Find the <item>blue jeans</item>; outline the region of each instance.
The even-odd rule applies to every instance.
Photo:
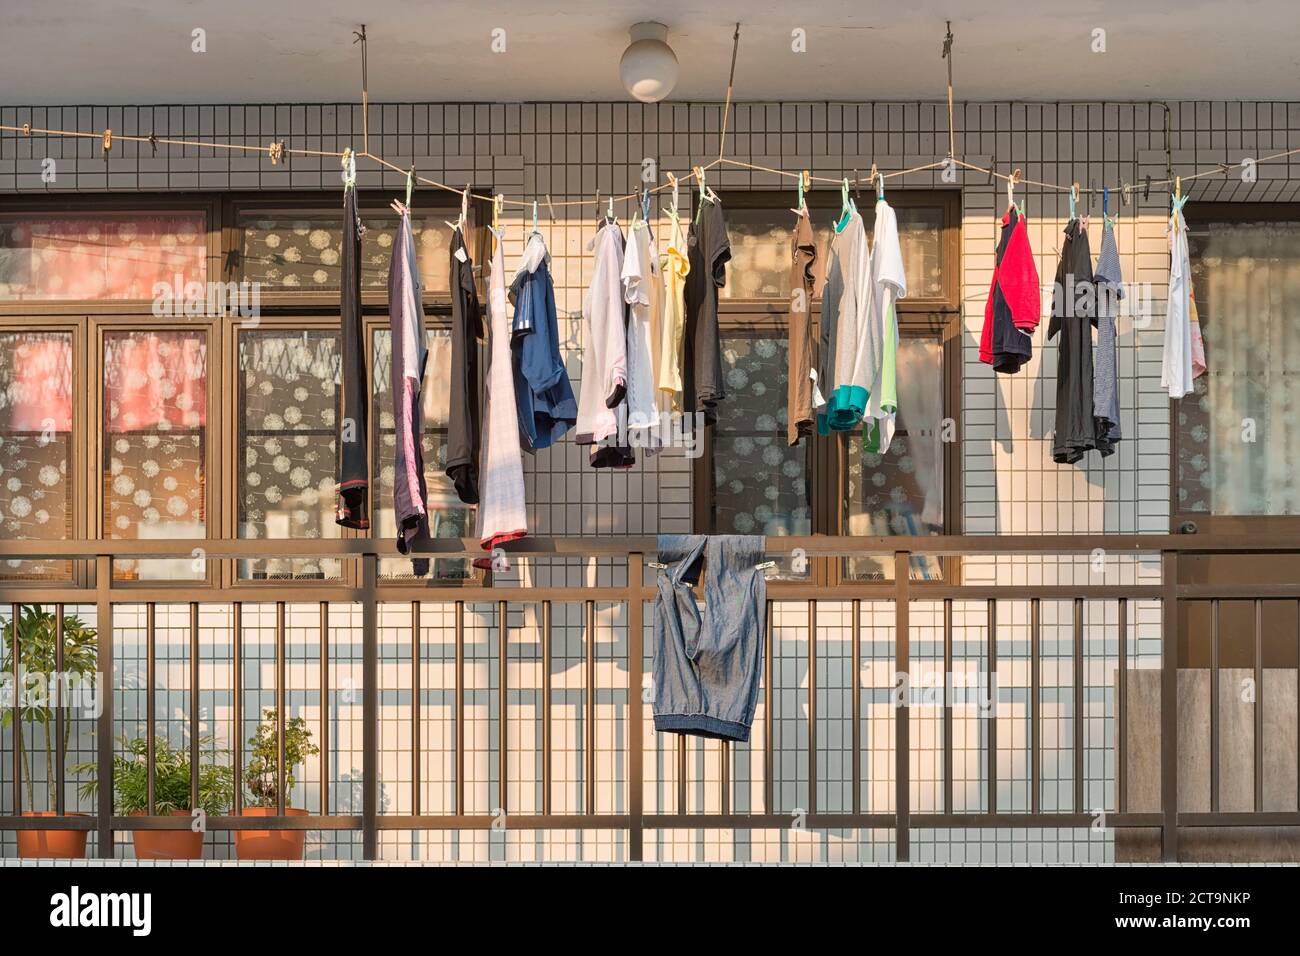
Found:
[[[658,574],[654,629],[655,730],[737,741],[748,741],[761,681],[766,623],[766,578],[756,566],[764,562],[764,539],[760,536],[659,536],[659,561],[668,566]],[[703,565],[705,613],[699,608],[692,588],[699,580]]]

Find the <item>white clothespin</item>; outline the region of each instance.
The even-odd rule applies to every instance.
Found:
[[[343,168],[342,178],[345,188],[354,187],[356,182],[356,165],[355,154],[351,147],[346,147],[341,158],[341,164]]]

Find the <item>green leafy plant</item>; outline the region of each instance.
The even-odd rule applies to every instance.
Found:
[[[17,623],[20,669],[25,674],[41,674],[57,681],[58,620],[55,611],[37,604],[19,605],[19,619],[6,622],[2,632],[5,659],[0,663],[0,672],[12,675],[14,660],[14,630]],[[56,720],[52,699],[40,701],[33,700],[20,706],[21,718],[16,739],[23,763],[28,808],[34,808],[35,796],[30,754],[24,737],[23,724],[38,723],[44,731],[43,737],[47,787],[55,778],[54,756],[55,749],[51,725]],[[62,631],[63,651],[63,674],[76,676],[79,680],[94,679],[97,667],[97,632],[76,615],[64,615]],[[5,708],[0,720],[0,727],[9,727],[13,719],[13,709]],[[63,743],[66,754],[71,732],[71,721],[64,721]],[[14,694],[21,694],[23,687],[13,687]]]
[[[258,807],[278,807],[280,795],[277,790],[279,771],[279,750],[277,732],[277,711],[273,708],[266,708],[253,736],[248,739],[249,759],[245,769],[245,777],[249,791],[247,805]],[[312,742],[312,734],[302,717],[286,719],[284,730],[285,776],[284,802],[288,805],[288,796],[295,784],[294,770],[309,756],[320,754],[319,747]]]
[[[171,747],[165,738],[156,736],[154,740],[155,761],[154,784],[154,810],[159,815],[192,810],[189,750]],[[118,739],[119,751],[114,755],[113,768],[117,813],[122,814],[148,813],[148,742],[144,736],[129,740],[124,736]],[[233,769],[221,763],[199,763],[199,807],[211,816],[223,813],[234,801]],[[92,778],[79,787],[82,798],[93,797],[98,789],[98,781],[92,777],[97,767],[93,761],[76,765],[73,769],[77,774],[90,773]],[[212,738],[204,737],[199,740],[201,747],[212,743]],[[226,751],[208,751],[213,756],[221,756]]]

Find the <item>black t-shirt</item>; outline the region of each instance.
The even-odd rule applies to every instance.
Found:
[[[452,480],[460,501],[476,505],[479,501],[479,478],[480,418],[478,398],[478,342],[483,336],[482,314],[474,282],[472,263],[459,229],[453,233],[450,252],[450,280],[452,304],[451,327],[451,367],[449,371],[449,413],[445,473]]]
[[[718,313],[719,289],[726,284],[726,263],[732,258],[729,238],[720,203],[701,200],[703,204],[697,221],[691,225],[688,240],[688,271],[684,290],[685,324],[683,343],[683,401],[686,412],[703,411],[707,425],[716,422],[716,404],[726,398],[722,373]]]
[[[1075,463],[1096,446],[1093,394],[1092,322],[1095,315],[1095,292],[1088,235],[1075,218],[1066,226],[1064,243],[1055,281],[1054,309],[1048,332],[1049,340],[1060,333],[1057,380],[1053,456],[1056,463]]]

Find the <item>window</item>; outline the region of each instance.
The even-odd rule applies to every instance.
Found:
[[[339,333],[329,330],[289,329],[242,331],[239,338],[239,537],[261,539],[314,539],[339,537],[339,526],[334,522],[335,493],[335,425],[338,406],[337,386]],[[341,566],[337,559],[268,558],[241,562],[240,578],[340,578]]]
[[[0,301],[68,301],[153,300],[158,282],[174,287],[179,276],[181,284],[206,281],[207,227],[205,212],[142,211],[64,214],[19,213],[0,216]]]
[[[267,292],[339,292],[342,248],[342,209],[307,210],[251,208],[237,212],[235,221],[240,240],[238,258],[241,280],[261,282]],[[398,219],[386,205],[380,211],[362,208],[361,219],[365,230],[362,237],[361,283],[363,292],[386,293],[388,272]],[[447,291],[449,283],[450,230],[442,223],[451,213],[437,211],[412,214],[412,225],[424,289],[431,291]]]
[[[106,331],[103,344],[103,531],[106,538],[202,538],[206,536],[207,488],[206,455],[207,427],[207,335],[205,331]],[[122,560],[115,562],[115,575],[126,579],[171,580],[204,579],[204,564],[188,556],[175,559]]]
[[[68,476],[72,452],[73,400],[73,344],[71,332],[0,332],[0,538],[54,540],[73,536],[73,485]],[[0,569],[0,578],[12,580],[66,580],[71,576],[71,562],[50,560],[9,560]]]
[[[1193,290],[1209,369],[1195,380],[1194,393],[1174,403],[1176,446],[1176,498],[1173,509],[1175,527],[1188,518],[1205,527],[1215,516],[1253,518],[1300,515],[1300,486],[1293,464],[1300,455],[1300,431],[1295,414],[1300,404],[1300,251],[1300,206],[1199,204],[1188,211]]]
[[[955,194],[907,191],[888,197],[898,214],[901,244],[910,295],[898,303],[901,341],[898,372],[900,407],[895,441],[885,456],[864,453],[860,434],[808,439],[791,449],[786,442],[788,362],[786,329],[793,195],[767,191],[723,196],[732,248],[727,283],[721,293],[723,367],[729,398],[720,405],[718,421],[706,436],[704,453],[696,467],[696,528],[708,533],[900,535],[940,534],[949,529],[948,491],[958,465],[952,443],[942,442],[943,419],[956,417],[955,376],[959,368],[957,203]],[[817,192],[808,197],[818,249],[813,319],[820,320],[820,289],[840,195]],[[853,557],[809,571],[811,579],[888,580],[894,571],[891,557]],[[912,563],[914,579],[939,579],[944,571],[939,559],[916,555]],[[858,201],[871,237],[875,204]]]

